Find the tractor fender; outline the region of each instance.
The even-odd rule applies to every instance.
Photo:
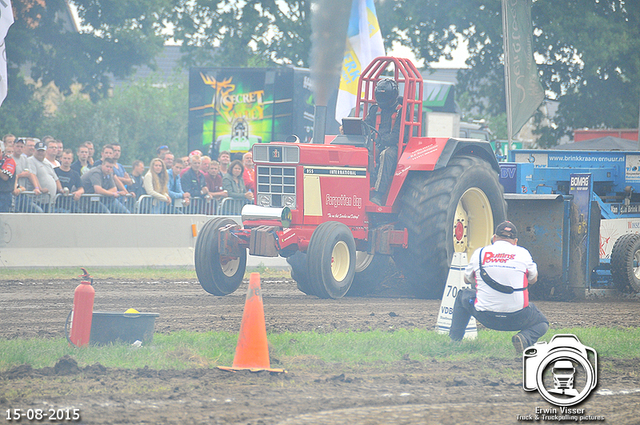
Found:
[[[434,170],[446,167],[451,159],[452,158],[459,155],[470,155],[479,157],[488,162],[498,174],[500,170],[499,164],[489,142],[480,140],[466,139],[461,139],[449,138],[435,165]]]
[[[461,155],[472,155],[487,161],[496,172],[500,172],[499,164],[489,142],[472,139],[438,138],[411,138],[405,149],[400,156],[389,192],[387,201],[387,205],[395,205],[395,201],[409,173],[415,171],[432,171],[446,167],[453,157]]]

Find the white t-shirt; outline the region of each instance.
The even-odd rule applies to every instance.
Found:
[[[518,289],[528,286],[528,280],[537,277],[537,267],[528,251],[524,248],[517,246],[505,241],[496,241],[494,244],[487,246],[482,250],[483,266],[488,275],[500,284]],[[473,253],[465,272],[466,277],[470,280],[475,276],[476,286],[476,300],[475,307],[477,311],[515,312],[529,305],[528,291],[516,291],[511,294],[502,293],[492,288],[482,280],[479,270],[479,260],[480,248]]]
[[[35,174],[40,184],[40,189],[47,188],[48,190],[48,195],[45,194],[40,197],[39,202],[45,202],[52,201],[56,195],[57,189],[56,181],[59,179],[52,167],[48,163],[41,162],[33,156],[28,158],[30,171]],[[27,188],[30,190],[34,190],[33,186],[29,181]]]
[[[17,158],[12,156],[16,164],[16,170],[15,174],[18,175],[24,171],[29,169],[28,160],[27,155],[22,154]],[[18,180],[17,184],[21,186],[26,188],[28,184],[28,177],[23,177]]]
[[[45,163],[51,166],[52,169],[60,167],[60,164],[55,158],[53,162],[49,161],[48,158],[46,158],[42,161]]]

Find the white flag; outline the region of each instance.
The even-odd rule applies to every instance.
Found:
[[[5,38],[10,26],[12,25],[14,21],[13,12],[11,4],[11,0],[0,0],[0,107],[7,95],[7,64]]]
[[[356,105],[357,97],[358,79],[362,71],[374,59],[379,56],[385,56],[384,44],[380,30],[373,0],[353,0],[351,14],[349,22],[346,47],[336,107],[336,121],[341,122],[342,118],[347,116]]]

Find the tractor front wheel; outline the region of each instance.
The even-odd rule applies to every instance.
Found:
[[[226,256],[220,255],[218,247],[218,230],[226,225],[235,223],[232,219],[226,218],[214,218],[205,223],[198,236],[195,248],[195,268],[198,279],[204,290],[214,295],[223,296],[232,293],[238,288],[241,283],[245,273],[247,256],[245,248],[239,256]]]
[[[401,226],[408,230],[409,244],[407,250],[395,250],[394,260],[413,288],[415,295],[421,298],[438,298],[442,296],[452,258],[454,252],[465,252],[468,260],[475,250],[489,243],[495,226],[506,219],[506,203],[503,196],[503,189],[498,180],[498,174],[488,162],[474,156],[459,156],[451,159],[446,167],[430,172],[415,172],[408,176],[401,195],[399,220]]]
[[[330,298],[337,299],[343,297],[347,292],[352,284],[355,273],[355,241],[353,235],[347,226],[338,222],[326,222],[319,225],[312,234],[307,251],[307,268],[309,281],[313,288],[316,295],[321,298]]]

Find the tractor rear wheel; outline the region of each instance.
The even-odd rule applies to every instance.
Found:
[[[625,234],[616,240],[611,253],[611,272],[614,284],[620,291],[631,291],[640,292],[640,234]]]
[[[377,292],[380,288],[381,284],[385,279],[389,273],[392,267],[391,262],[391,257],[387,255],[377,254],[370,254],[365,251],[357,251],[355,259],[355,275],[351,286],[346,296],[365,296]]]
[[[342,223],[330,221],[320,224],[312,234],[307,251],[307,267],[309,280],[317,296],[321,298],[330,298],[337,299],[343,297],[351,286],[355,273],[355,241],[353,235],[348,227]]]
[[[204,290],[214,295],[222,296],[227,295],[235,291],[241,283],[245,273],[247,256],[245,248],[239,256],[223,256],[219,254],[218,243],[218,230],[226,225],[236,223],[232,219],[226,218],[214,218],[205,223],[198,236],[195,248],[195,268],[198,279]]]
[[[408,176],[401,195],[399,220],[400,224],[408,230],[409,244],[407,250],[396,250],[394,260],[410,284],[416,296],[423,298],[441,298],[454,252],[466,252],[468,260],[475,250],[489,243],[495,226],[506,219],[506,203],[503,196],[503,188],[498,180],[498,175],[488,162],[474,156],[459,156],[451,159],[447,167],[428,173],[415,172]]]

